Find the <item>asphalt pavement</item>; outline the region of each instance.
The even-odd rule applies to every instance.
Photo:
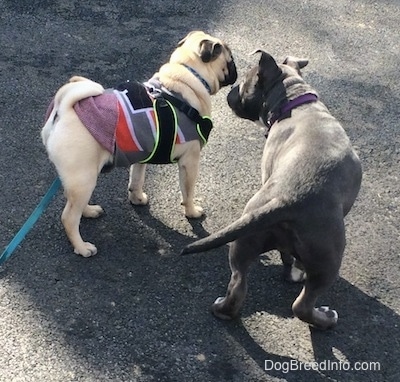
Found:
[[[226,246],[206,253],[181,258],[176,256],[185,244],[219,229],[239,217],[244,206],[260,185],[260,160],[264,141],[263,130],[235,117],[226,104],[227,88],[213,98],[214,129],[203,152],[196,194],[207,215],[201,221],[187,221],[181,208],[176,165],[152,166],[147,173],[146,190],[150,198],[149,207],[133,208],[127,200],[128,169],[119,169],[101,176],[92,199],[107,211],[99,220],[83,220],[81,226],[84,237],[96,243],[98,254],[90,259],[75,256],[59,221],[64,201],[61,190],[11,258],[0,269],[0,381],[170,382],[277,381],[400,381],[400,228],[399,219],[400,189],[400,84],[397,70],[400,66],[399,0],[322,0],[156,1],[21,1],[0,0],[0,154],[0,244],[2,250],[14,236],[46,192],[56,175],[39,138],[45,111],[56,89],[74,74],[83,75],[110,87],[128,79],[147,80],[167,58],[180,39],[193,29],[202,29],[230,43],[241,77],[258,59],[247,54],[260,47],[282,60],[288,55],[307,57],[311,61],[303,73],[347,131],[362,160],[364,175],[361,193],[346,220],[347,245],[339,279],[319,303],[336,309],[340,315],[337,328],[327,332],[314,331],[293,316],[289,307],[302,286],[283,283],[278,253],[267,253],[251,270],[248,295],[239,318],[227,323],[212,317],[208,306],[224,292],[230,276]]]

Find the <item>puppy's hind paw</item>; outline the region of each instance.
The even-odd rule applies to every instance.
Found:
[[[97,248],[92,244],[88,242],[84,242],[83,245],[74,249],[74,253],[80,255],[84,257],[89,257],[93,256],[97,254]]]
[[[318,308],[314,308],[314,312],[313,316],[314,320],[314,322],[309,325],[317,329],[324,330],[333,328],[337,324],[338,320],[338,314],[336,310],[332,310],[327,306],[322,306]]]
[[[338,319],[338,314],[336,310],[332,310],[327,306],[322,306],[318,308],[315,309],[321,312],[326,314],[326,316],[333,320],[336,323]]]

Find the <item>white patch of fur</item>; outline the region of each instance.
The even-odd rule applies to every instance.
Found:
[[[265,125],[261,117],[260,116],[259,120],[255,121],[254,122],[256,126],[260,127],[265,128]]]
[[[332,320],[333,319],[335,323],[336,322],[338,321],[338,314],[336,310],[333,310],[329,309],[329,306],[322,306],[316,309],[318,310],[318,311],[326,313],[327,312],[329,312],[333,314]]]
[[[291,269],[291,277],[292,281],[297,282],[301,282],[305,280],[306,276],[305,272],[302,270],[298,268],[293,265]]]

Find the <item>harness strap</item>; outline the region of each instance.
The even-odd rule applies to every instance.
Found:
[[[196,123],[196,127],[200,136],[201,136],[203,140],[203,144],[207,143],[210,133],[213,127],[212,120],[208,117],[202,117],[197,110],[185,102],[174,96],[163,91],[160,96],[161,97],[166,99],[180,111],[184,113],[187,117]]]
[[[164,164],[171,163],[173,162],[171,157],[176,140],[177,130],[177,118],[173,108],[169,102],[165,99],[159,97],[154,100],[154,106],[157,124],[158,127],[155,145],[153,151],[150,156],[140,163]]]

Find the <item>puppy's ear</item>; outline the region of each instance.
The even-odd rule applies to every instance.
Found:
[[[309,63],[308,59],[303,58],[299,58],[291,56],[289,56],[284,60],[283,64],[285,64],[292,67],[292,68],[296,69],[299,74],[301,74],[300,71],[300,69],[304,68]]]
[[[274,58],[269,54],[261,50],[253,52],[257,53],[261,52],[261,57],[259,63],[258,73],[259,81],[263,84],[271,83],[272,82],[279,77],[282,73],[281,69],[278,66]]]
[[[199,50],[202,61],[206,63],[215,60],[222,52],[223,47],[220,43],[205,39],[200,42],[200,50]]]

